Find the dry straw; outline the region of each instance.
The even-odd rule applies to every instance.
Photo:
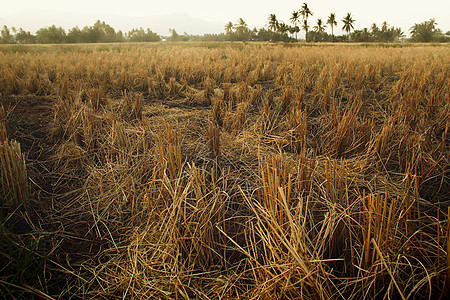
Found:
[[[3,141],[0,141],[0,155],[1,177],[1,198],[10,206],[14,207],[24,203],[27,199],[28,189],[28,179],[26,169],[25,157],[22,154],[20,144],[14,140],[7,140]]]
[[[52,241],[70,241],[79,246],[73,256],[65,242],[52,245],[48,250],[50,257],[68,257],[56,267],[64,271],[68,284],[61,285],[61,298],[71,294],[80,298],[164,298],[239,299],[243,298],[352,299],[374,298],[399,299],[442,297],[449,287],[448,234],[450,188],[449,171],[450,61],[447,48],[430,46],[391,48],[333,45],[298,47],[294,45],[230,44],[128,45],[125,51],[23,55],[4,53],[0,60],[0,93],[18,98],[52,94],[53,99],[52,140],[42,143],[53,156],[36,162],[51,181],[48,191],[33,194],[44,204],[33,212],[37,221],[46,220],[46,228],[60,227],[49,235]],[[2,196],[16,206],[27,199],[27,177],[24,158],[17,142],[8,139],[15,122],[1,110],[0,117]],[[44,274],[61,274],[53,264]]]

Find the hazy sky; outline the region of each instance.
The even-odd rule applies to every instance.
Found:
[[[426,1],[408,0],[381,0],[369,1],[347,0],[321,0],[309,1],[283,0],[279,1],[257,0],[244,1],[240,0],[215,1],[207,0],[149,0],[145,1],[141,0],[116,1],[112,0],[79,0],[75,1],[53,0],[4,0],[1,6],[0,20],[7,18],[23,10],[35,9],[56,12],[86,13],[93,15],[102,20],[107,20],[108,16],[141,16],[164,15],[179,12],[183,12],[195,17],[210,21],[216,21],[220,22],[235,21],[241,17],[247,22],[250,27],[262,27],[266,25],[269,14],[275,13],[279,19],[288,23],[292,10],[298,10],[303,2],[307,2],[314,15],[311,19],[314,24],[317,18],[321,18],[325,22],[330,12],[334,12],[340,21],[346,13],[350,12],[356,21],[355,28],[360,29],[364,27],[368,27],[375,22],[379,25],[384,21],[401,28],[406,34],[413,24],[422,22],[431,18],[435,18],[439,28],[445,32],[450,30],[450,0],[430,0]],[[93,24],[78,24],[81,26]],[[34,17],[39,18],[39,13]],[[337,24],[340,29],[342,24]],[[204,32],[209,32],[207,27]]]

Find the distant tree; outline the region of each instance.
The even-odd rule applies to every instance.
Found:
[[[114,28],[104,22],[97,20],[93,26],[85,26],[81,31],[76,27],[72,29],[68,37],[68,40],[80,40],[80,38],[82,42],[88,43],[111,42],[119,42],[123,40],[116,34]]]
[[[325,30],[325,26],[323,24],[322,19],[319,19],[317,20],[317,24],[318,25],[314,26],[314,30],[319,33],[323,33]]]
[[[14,39],[12,34],[11,33],[10,29],[5,25],[4,25],[1,31],[1,38],[0,40],[2,44],[7,44],[14,43]]]
[[[392,26],[388,26],[390,25],[385,21],[384,23],[383,21],[381,28],[378,27],[376,23],[373,23],[370,29],[370,31],[371,41],[378,42],[393,42],[401,36],[403,35],[401,28],[396,28]]]
[[[357,42],[369,42],[373,41],[373,37],[371,33],[368,28],[364,28],[361,30],[355,30],[351,35],[353,40]]]
[[[366,27],[361,30],[361,37],[362,41],[366,42],[370,42],[372,40],[372,36],[369,29]]]
[[[268,26],[269,30],[273,31],[274,33],[277,30],[278,26],[278,22],[277,18],[275,14],[270,14],[268,20]]]
[[[279,24],[277,18],[275,14],[270,14],[268,20],[268,26],[269,30],[271,30],[274,36],[275,33],[278,29]]]
[[[282,35],[286,35],[286,34],[289,30],[289,26],[283,22],[280,22],[278,25],[278,32]]]
[[[313,27],[314,30],[316,34],[314,36],[314,41],[321,41],[324,39],[322,38],[324,31],[325,33],[325,25],[324,27],[322,19],[318,19],[316,23],[317,25]]]
[[[83,33],[78,27],[78,26],[71,28],[68,32],[66,36],[66,42],[69,43],[80,43],[84,42]]]
[[[174,28],[169,28],[169,33],[170,31],[171,35],[169,38],[170,41],[178,41],[180,38],[179,34],[178,34]]]
[[[307,33],[308,35],[309,26],[306,19],[304,20],[303,21],[302,29],[306,32],[305,38],[306,42],[308,37]]]
[[[395,28],[395,35],[398,41],[401,37],[404,37],[404,33],[401,28]]]
[[[331,27],[332,35],[332,39],[334,43],[334,26],[338,26],[337,25],[336,17],[334,13],[331,13],[329,17],[328,16],[327,25],[328,23]]]
[[[385,21],[384,21],[381,26],[381,38],[383,42],[387,41],[389,39],[388,34],[389,36],[389,27],[387,22]]]
[[[291,37],[294,37],[297,31],[298,28],[299,30],[299,27],[297,26],[293,27],[295,26],[288,26],[288,30],[290,34]]]
[[[18,43],[23,44],[32,44],[36,42],[36,36],[32,35],[29,31],[25,31],[21,28],[20,28],[15,35],[15,39]]]
[[[195,41],[213,41],[218,42],[230,40],[230,36],[223,33],[219,33],[221,34],[213,34],[195,35],[191,35],[189,36],[190,40]]]
[[[256,38],[258,41],[288,41],[291,39],[286,35],[288,34],[281,34],[279,30],[275,32],[272,31],[264,28],[260,28],[257,33]]]
[[[250,32],[250,31],[246,22],[241,18],[239,18],[236,23],[234,27],[235,27],[236,33],[239,39],[241,40],[245,40],[247,39]]]
[[[293,25],[293,32],[295,32],[295,39],[297,39],[297,34],[299,31],[299,27],[297,25],[298,22],[300,17],[299,11],[293,11],[291,15],[291,16],[290,20]]]
[[[118,30],[116,34],[117,38],[117,41],[121,42],[125,42],[125,36],[122,31],[123,30],[119,30],[119,32]],[[161,39],[161,38],[159,35],[158,37]]]
[[[234,26],[232,22],[230,20],[227,24],[226,22],[225,29],[226,34],[231,34],[233,31]]]
[[[81,30],[81,34],[82,42],[85,43],[95,43],[99,42],[101,38],[101,34],[97,29],[92,27],[93,26],[86,26]]]
[[[258,41],[274,41],[275,35],[271,30],[263,28],[259,29],[256,37]]]
[[[415,25],[410,28],[411,38],[413,41],[418,42],[430,42],[432,41],[434,36],[439,32],[436,28],[437,23],[436,23],[434,19],[430,19],[429,21],[426,21],[419,24],[416,23]]]
[[[53,25],[52,26],[44,28],[39,29],[36,33],[36,38],[38,43],[61,43],[65,42],[66,38],[66,34],[64,29],[60,27],[55,27],[57,26]]]
[[[346,13],[348,14],[342,19],[342,21],[344,24],[345,25],[341,28],[347,33],[347,42],[349,38],[349,35],[350,31],[354,28],[353,24],[355,21],[352,17],[350,13]]]
[[[313,15],[312,11],[309,9],[307,3],[303,3],[303,4],[299,12],[302,17],[303,22],[304,20],[303,28],[305,31],[305,37],[306,41],[309,39],[307,39],[309,27],[307,21],[308,17]]]
[[[381,35],[381,31],[377,25],[378,24],[374,23],[371,26],[370,31],[373,38],[373,39],[377,41],[380,40]]]
[[[235,25],[237,29],[248,29],[248,26],[246,22],[241,18],[240,17],[237,21],[236,25]]]
[[[140,29],[133,29],[127,33],[128,41],[133,42],[154,42],[161,41],[161,37],[149,29],[145,30],[142,28],[138,28]]]
[[[102,22],[99,20],[94,24],[94,28],[100,32],[100,38],[99,42],[117,42],[117,36],[114,28],[104,22]]]

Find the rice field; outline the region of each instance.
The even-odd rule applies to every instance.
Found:
[[[0,158],[1,178],[0,201],[0,293],[4,298],[199,299],[391,299],[444,298],[450,296],[450,220],[450,49],[448,45],[405,45],[401,47],[330,44],[208,43],[162,43],[109,45],[0,47]]]

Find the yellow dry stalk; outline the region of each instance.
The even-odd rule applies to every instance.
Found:
[[[263,158],[260,154],[258,158],[259,162],[259,179],[262,192],[259,193],[260,203],[273,217],[274,221],[280,226],[284,226],[288,220],[289,216],[289,204],[292,187],[292,174],[288,172],[288,163],[278,156],[272,156]]]
[[[204,98],[206,102],[207,105],[211,104],[211,100],[214,94],[213,79],[212,81],[211,77],[207,76],[204,81],[203,83],[204,93]]]
[[[307,135],[308,137],[307,128],[307,111],[302,111],[299,104],[291,105],[290,111],[286,118],[287,126],[287,143],[292,151],[299,153],[301,153],[303,148],[307,148]]]
[[[262,89],[261,85],[257,85],[256,88],[254,88],[250,96],[249,95],[248,106],[251,107],[252,107],[259,104],[261,101],[262,93]]]
[[[169,180],[174,180],[179,177],[183,167],[184,161],[182,154],[181,147],[181,139],[180,134],[171,124],[164,122],[161,130],[159,130],[156,136],[156,143],[155,148],[158,165],[158,171],[160,175],[160,178],[167,176]]]
[[[357,200],[362,202],[363,206],[363,212],[364,220],[361,224],[362,234],[362,241],[358,242],[362,245],[362,250],[361,265],[367,270],[374,268],[376,269],[382,258],[379,253],[389,253],[396,247],[395,243],[397,238],[395,229],[402,225],[404,216],[404,208],[401,207],[401,201],[396,197],[389,198],[388,196],[380,193],[366,195],[363,191],[363,195]],[[371,248],[373,242],[379,252],[378,253]],[[352,261],[356,260],[352,257]]]
[[[208,127],[208,132],[207,130],[206,138],[208,142],[208,147],[211,159],[212,158],[217,158],[220,154],[220,127],[217,125],[211,122]]]
[[[1,179],[1,195],[2,201],[13,207],[22,204],[27,200],[28,186],[28,180],[25,159],[21,152],[20,144],[14,140],[6,140],[4,141],[0,141],[0,157]]]
[[[212,124],[216,125],[217,126],[222,126],[224,121],[225,108],[225,104],[223,100],[220,98],[214,98],[213,100],[212,117],[211,115],[212,121],[211,119]]]
[[[111,128],[111,137],[112,143],[117,150],[128,154],[129,153],[131,152],[131,143],[125,130],[125,127],[123,123],[117,120],[115,120]]]
[[[1,105],[0,108],[0,142],[3,142],[7,140],[7,125],[6,114],[3,105]]]
[[[123,91],[123,103],[121,106],[121,114],[123,118],[129,120],[142,119],[143,107],[143,98],[142,94],[134,93],[125,91],[124,93]]]
[[[106,100],[106,96],[105,87],[106,86],[102,85],[97,87],[93,87],[87,91],[89,107],[93,109],[93,111],[97,111],[102,107],[106,105],[107,101]]]
[[[353,103],[351,107],[347,109],[343,116],[340,118],[338,113],[336,110],[336,118],[340,119],[336,129],[336,132],[334,136],[331,140],[331,144],[330,146],[332,155],[340,155],[344,154],[345,150],[343,149],[351,149],[353,145],[354,141],[352,141],[352,132],[356,131],[357,118],[362,106],[362,102],[360,98],[356,98]]]

